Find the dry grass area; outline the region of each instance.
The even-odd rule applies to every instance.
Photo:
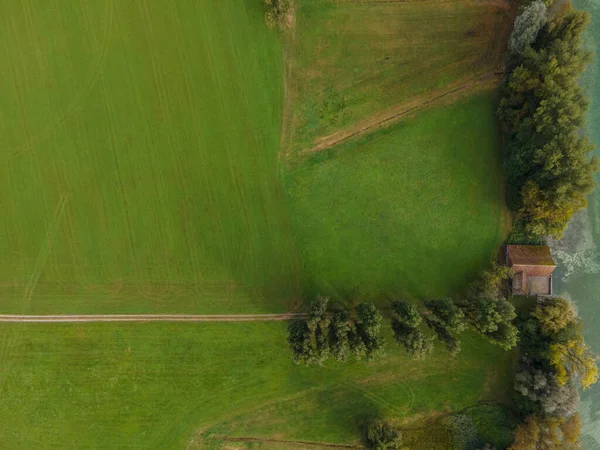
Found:
[[[506,1],[470,1],[334,2],[318,0],[298,1],[296,28],[288,34],[286,46],[287,77],[288,111],[284,143],[290,155],[313,147],[337,132],[374,117],[383,118],[397,111],[429,100],[433,96],[502,69],[502,60],[507,35],[512,27],[513,12]]]

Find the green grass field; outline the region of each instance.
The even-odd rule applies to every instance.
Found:
[[[394,126],[310,157],[288,175],[288,189],[298,240],[306,270],[306,290],[343,299],[388,299],[398,295],[421,298],[459,293],[492,257],[503,240],[502,164],[494,114],[496,102],[494,92],[485,91],[452,104],[425,111]]]
[[[149,0],[135,2],[30,0],[0,3],[1,36],[0,131],[5,143],[0,155],[0,313],[269,313],[295,308],[317,292],[352,302],[359,299],[380,301],[402,295],[412,298],[459,293],[491,256],[502,237],[503,204],[493,93],[483,92],[452,105],[429,109],[392,127],[308,158],[294,152],[316,139],[395,105],[489,71],[500,59],[509,12],[504,4],[493,2],[405,2],[369,5],[325,0],[297,0],[297,25],[284,36],[265,27],[261,0],[203,0],[165,3]],[[360,421],[378,414],[410,427],[482,400],[506,402],[511,386],[513,356],[466,332],[461,355],[453,359],[439,346],[429,360],[414,363],[392,345],[387,323],[388,356],[375,362],[308,368],[292,364],[284,323],[90,324],[1,324],[0,334],[0,449],[148,448],[238,448],[214,437],[224,435],[340,443],[357,442]],[[284,89],[285,64],[292,69]],[[424,443],[417,429],[410,439]],[[263,448],[285,448],[272,443]]]
[[[387,358],[373,363],[328,364],[324,367],[309,368],[294,365],[286,348],[282,346],[286,336],[286,324],[249,323],[241,324],[85,324],[4,325],[0,329],[2,348],[2,368],[0,378],[0,447],[9,449],[154,448],[184,448],[188,440],[209,444],[213,434],[334,442],[352,442],[358,438],[357,427],[362,419],[379,414],[395,417],[441,413],[465,407],[480,399],[505,401],[511,383],[507,376],[512,356],[468,333],[464,337],[462,354],[453,360],[439,347],[427,362],[415,362],[406,358],[401,350],[390,344]],[[386,322],[386,338],[391,338]]]
[[[70,313],[117,312],[282,312],[298,294],[297,260],[281,187],[277,178],[283,94],[281,51],[277,33],[264,27],[262,6],[257,0],[180,2],[167,7],[156,1],[127,2],[101,1],[65,2],[30,0],[26,2],[3,2],[0,11],[3,32],[0,131],[5,143],[0,153],[0,312]]]
[[[289,147],[291,152],[310,147],[315,139],[323,137],[363,119],[384,114],[388,109],[412,101],[428,98],[431,92],[444,91],[455,83],[463,83],[503,68],[503,54],[508,34],[512,27],[512,15],[509,3],[502,1],[463,1],[445,0],[433,2],[411,1],[387,2],[370,2],[303,0],[298,2],[296,28],[287,44],[290,73],[289,90],[294,101],[294,108],[290,114]]]

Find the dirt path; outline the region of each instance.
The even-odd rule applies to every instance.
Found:
[[[237,442],[264,442],[271,443],[292,444],[306,446],[310,446],[332,448],[343,448],[358,449],[363,448],[360,446],[344,444],[339,444],[309,441],[287,440],[268,438],[242,437],[235,437],[229,436],[217,435],[213,437],[222,441]]]
[[[306,318],[306,314],[300,313],[284,313],[280,314],[238,314],[216,315],[182,314],[110,314],[88,315],[20,315],[0,314],[0,322],[43,323],[47,322],[56,323],[97,322],[239,322],[262,321],[283,321],[302,318]]]
[[[350,127],[325,137],[318,139],[316,145],[309,149],[303,150],[302,153],[306,154],[313,153],[325,150],[343,142],[349,139],[375,130],[384,126],[393,121],[414,111],[441,100],[444,98],[469,89],[482,82],[490,79],[500,77],[504,75],[504,71],[495,71],[460,85],[444,92],[439,93],[433,97],[426,100],[421,98],[413,99],[408,102],[376,115],[360,122]]]

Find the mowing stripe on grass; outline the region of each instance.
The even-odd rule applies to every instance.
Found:
[[[43,323],[50,322],[63,323],[86,322],[236,322],[259,321],[281,321],[304,318],[308,315],[301,313],[284,313],[282,314],[269,314],[209,315],[187,314],[167,314],[163,315],[151,314],[110,314],[88,315],[0,315],[0,322]]]

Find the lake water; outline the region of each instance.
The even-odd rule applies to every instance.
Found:
[[[585,324],[586,339],[596,353],[600,353],[600,189],[590,197],[588,208],[577,216],[569,226],[562,241],[551,245],[559,266],[555,277],[555,293],[569,296],[574,301]],[[592,18],[586,37],[586,45],[594,54],[594,58],[583,77],[582,84],[591,101],[586,131],[597,147],[595,154],[600,157],[600,0],[574,0],[575,7],[589,12]],[[583,393],[580,411],[584,422],[582,437],[584,450],[600,450],[600,383]],[[600,177],[597,184],[600,188]]]

